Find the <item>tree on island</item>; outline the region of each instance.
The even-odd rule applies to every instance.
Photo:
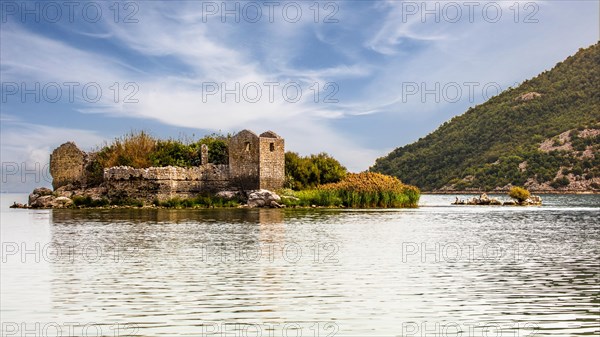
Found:
[[[338,161],[330,155],[326,153],[313,154],[309,156],[301,156],[297,153],[289,151],[285,153],[285,166],[286,178],[285,187],[295,190],[300,190],[314,188],[319,185],[338,182],[344,178],[347,174],[347,169]]]

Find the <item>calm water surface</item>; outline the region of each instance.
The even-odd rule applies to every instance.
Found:
[[[450,206],[455,196],[423,195],[420,209],[400,210],[100,210],[8,210],[13,200],[23,200],[26,195],[2,195],[1,224],[2,257],[1,270],[1,308],[2,334],[8,336],[100,335],[113,336],[564,336],[600,335],[600,195],[545,196],[542,208]]]

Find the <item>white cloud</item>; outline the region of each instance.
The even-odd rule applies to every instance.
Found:
[[[64,40],[48,38],[10,23],[2,26],[2,81],[78,81],[83,83],[94,81],[107,88],[113,83],[135,82],[139,85],[138,104],[113,103],[109,94],[96,104],[73,104],[81,112],[150,119],[173,126],[229,131],[251,128],[257,131],[272,129],[286,138],[288,149],[304,153],[328,151],[353,170],[364,170],[388,150],[388,146],[364,146],[348,134],[360,133],[360,129],[341,132],[332,121],[343,116],[385,113],[402,115],[407,124],[398,126],[399,130],[411,127],[410,120],[425,120],[438,111],[447,110],[450,103],[402,103],[401,88],[406,81],[426,84],[476,81],[482,83],[495,82],[507,86],[536,74],[584,46],[597,42],[598,4],[581,1],[576,4],[561,2],[539,2],[538,24],[514,23],[509,16],[494,24],[479,20],[473,23],[421,22],[420,16],[413,15],[404,20],[401,1],[375,2],[373,14],[386,12],[382,21],[375,17],[366,25],[356,25],[366,14],[352,12],[351,6],[344,9],[348,16],[341,17],[337,34],[349,34],[353,39],[330,38],[329,31],[305,18],[295,25],[279,19],[274,23],[263,22],[252,26],[221,23],[218,19],[204,23],[195,2],[182,2],[175,5],[156,2],[140,3],[139,24],[126,24],[104,21],[97,24],[92,31],[81,31],[93,41],[107,41],[128,53],[127,57],[112,49],[84,50]],[[40,160],[50,149],[39,144],[59,144],[67,134],[79,142],[97,142],[103,138],[92,131],[51,128],[32,124],[22,128],[8,122],[11,117],[3,114],[2,152],[21,160]],[[223,104],[218,93],[203,101],[203,83],[226,83],[228,87],[256,83],[262,86],[264,97],[255,104],[242,99],[237,104],[230,95]],[[305,42],[315,40],[339,52],[353,63],[327,62],[327,66],[302,68],[292,61],[308,55]],[[310,85],[314,82],[324,83],[339,82],[346,99],[337,104],[313,103]],[[264,82],[299,82],[304,94],[298,103],[286,103],[279,88],[274,102],[269,102]],[[515,3],[499,2],[506,15],[513,14],[507,6]]]
[[[479,11],[474,14],[474,22],[469,22],[466,12],[464,20],[453,24],[442,17],[438,24],[432,14],[422,20],[420,13],[408,16],[403,20],[406,2],[391,1],[378,5],[385,8],[389,13],[369,38],[365,40],[365,46],[388,56],[384,65],[374,72],[373,80],[362,88],[363,102],[373,110],[395,110],[399,113],[407,112],[412,114],[445,110],[451,104],[443,99],[437,105],[430,94],[422,104],[420,93],[409,98],[408,102],[403,102],[402,91],[403,85],[415,83],[432,89],[438,82],[442,88],[445,84],[458,83],[464,88],[463,97],[468,98],[465,82],[478,82],[475,94],[475,102],[481,103],[487,96],[482,93],[483,86],[498,84],[504,89],[538,74],[568,56],[598,40],[597,32],[592,29],[598,26],[598,4],[584,1],[566,2],[518,1],[519,14],[515,14],[515,2],[499,2],[495,1],[477,2]],[[486,21],[481,11],[487,3],[502,7],[503,17],[496,23]],[[436,2],[442,6],[458,2],[439,1],[426,4],[431,8]],[[383,102],[380,108],[368,102]],[[422,6],[422,2],[411,2],[411,5]],[[534,20],[538,23],[526,23],[526,19]]]
[[[324,82],[329,78],[344,76],[365,76],[367,72],[364,67],[343,65],[318,71],[300,72],[289,68],[269,73],[261,69],[256,62],[207,33],[207,25],[196,22],[191,18],[183,22],[166,18],[156,11],[147,11],[142,24],[124,27],[107,21],[108,34],[117,42],[134,50],[142,55],[171,57],[184,64],[192,70],[191,74],[181,75],[175,73],[167,77],[161,77],[124,66],[121,62],[90,52],[14,27],[2,34],[10,48],[2,53],[11,69],[10,79],[27,78],[39,81],[57,81],[100,82],[105,89],[115,82],[124,83],[131,80],[139,85],[140,90],[136,97],[140,102],[136,104],[116,104],[110,100],[113,96],[103,97],[101,104],[85,105],[78,110],[85,113],[105,113],[115,116],[150,118],[166,124],[185,127],[219,130],[238,130],[255,125],[258,130],[268,122],[292,144],[311,144],[310,137],[317,139],[318,134],[328,134],[329,144],[339,144],[339,148],[329,146],[325,147],[352,169],[361,169],[367,156],[356,156],[356,152],[370,153],[351,140],[334,137],[334,130],[322,125],[313,132],[308,130],[286,133],[281,131],[289,125],[312,125],[322,119],[340,116],[340,112],[334,107],[312,103],[313,95],[309,87],[316,80]],[[230,94],[223,102],[218,93],[204,101],[202,94],[203,84],[212,82],[232,88],[238,83],[243,88],[246,84],[257,83],[263,91],[261,99],[255,104],[241,96],[239,104]],[[293,82],[302,84],[302,98],[297,103],[289,103],[284,98],[283,86]],[[263,85],[266,81],[279,83],[274,93],[274,102],[267,99],[269,87]],[[346,147],[354,148],[351,155],[344,155]],[[311,152],[326,150],[321,146],[315,146]],[[296,150],[309,152],[306,148],[300,147]],[[43,51],[43,57],[36,50]]]

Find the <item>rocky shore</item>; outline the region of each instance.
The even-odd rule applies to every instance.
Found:
[[[151,203],[147,204],[140,201],[128,203],[116,203],[107,198],[107,195],[102,193],[102,189],[85,190],[77,191],[69,191],[64,189],[55,191],[45,187],[36,188],[29,196],[27,204],[18,203],[14,202],[11,208],[34,209],[54,209],[77,208],[113,208],[150,207],[154,208],[161,207]],[[287,207],[281,203],[281,197],[276,193],[265,189],[240,192],[242,191],[220,191],[213,196],[222,200],[234,200],[241,203],[236,207],[247,208],[282,208]],[[90,200],[84,205],[76,201],[85,199]]]
[[[490,198],[485,192],[478,197],[474,197],[466,200],[462,200],[457,197],[455,201],[451,205],[477,205],[514,206],[537,206],[542,205],[542,199],[540,196],[532,195],[528,198],[524,200],[509,200],[503,201],[496,198]]]

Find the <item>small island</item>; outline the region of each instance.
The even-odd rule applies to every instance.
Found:
[[[89,153],[79,149],[74,142],[67,142],[55,149],[50,156],[50,173],[53,177],[52,188],[38,187],[29,196],[28,204],[13,203],[13,208],[81,208],[152,207],[173,208],[258,207],[281,208],[288,207],[393,208],[417,207],[420,194],[419,188],[404,184],[397,178],[374,172],[350,173],[336,160],[324,153],[304,158],[293,152],[285,152],[284,139],[270,130],[258,135],[248,129],[231,136],[211,135],[194,142],[155,139],[145,132],[132,133]]]
[[[539,196],[531,195],[529,191],[521,187],[515,186],[510,189],[508,195],[512,200],[503,201],[496,198],[491,198],[485,193],[481,194],[478,198],[476,197],[466,200],[460,200],[457,196],[453,205],[478,205],[485,206],[489,205],[496,206],[531,206],[533,205],[538,206],[542,205],[542,198]]]

